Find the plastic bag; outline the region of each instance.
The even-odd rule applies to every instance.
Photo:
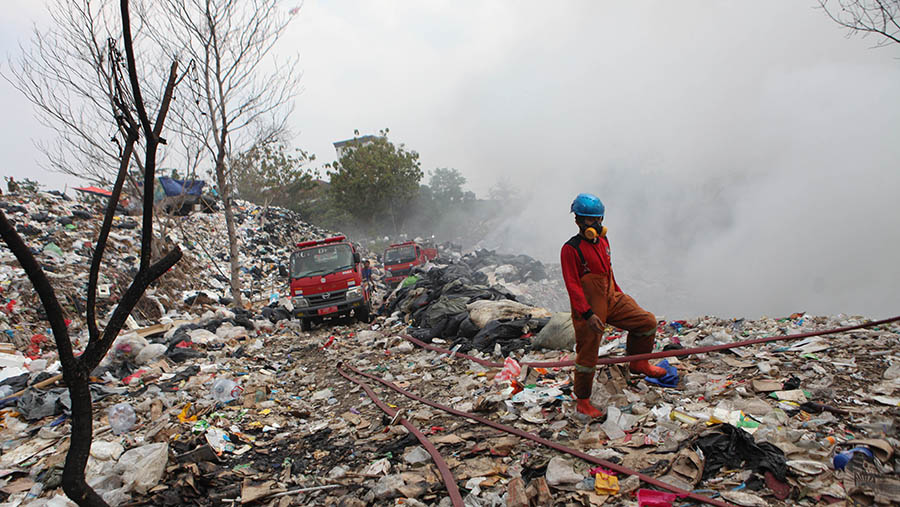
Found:
[[[132,449],[123,454],[118,461],[117,468],[122,475],[122,479],[126,489],[142,494],[146,494],[148,490],[156,486],[162,479],[168,459],[168,443],[162,442],[147,445]]]
[[[504,367],[494,378],[495,381],[508,381],[517,378],[521,373],[521,367],[517,361],[509,357],[507,357],[504,362]]]

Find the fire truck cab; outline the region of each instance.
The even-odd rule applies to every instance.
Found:
[[[386,273],[385,281],[389,286],[398,283],[410,275],[411,271],[415,266],[422,265],[431,260],[437,257],[437,249],[425,248],[413,241],[409,241],[402,243],[392,244],[384,251],[383,262]]]
[[[310,330],[313,324],[331,318],[353,315],[357,319],[363,322],[369,322],[371,314],[371,294],[362,279],[362,266],[360,255],[350,241],[344,236],[338,236],[320,240],[297,243],[297,250],[292,253],[290,259],[290,293],[294,310],[294,317],[300,319],[301,327],[304,331]]]

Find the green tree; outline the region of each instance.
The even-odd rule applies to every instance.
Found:
[[[349,147],[340,160],[335,162],[328,174],[330,178],[330,192],[335,204],[371,230],[382,223],[389,223],[394,233],[398,233],[404,222],[406,212],[419,191],[419,183],[423,176],[417,152],[406,149],[404,145],[395,145],[386,138],[389,130],[385,128],[379,136],[358,145]]]
[[[466,178],[456,169],[448,168],[437,168],[431,174],[429,180],[429,186],[434,200],[443,203],[455,203],[474,199],[474,193],[463,191],[463,186],[466,182]]]
[[[314,160],[315,156],[298,149],[291,152],[282,142],[273,140],[255,144],[248,150],[229,160],[236,197],[266,206],[272,204],[283,207],[290,207],[300,193],[313,187],[316,174],[303,169],[303,165]]]

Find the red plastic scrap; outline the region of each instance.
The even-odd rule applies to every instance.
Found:
[[[322,349],[326,348],[330,346],[334,343],[335,338],[333,334],[332,336],[330,336],[326,342],[322,347]]]
[[[637,496],[639,507],[672,507],[673,503],[678,497],[677,494],[655,490],[645,489],[640,489],[637,494]]]
[[[602,473],[606,475],[612,476],[616,475],[616,473],[601,466],[598,466],[591,469],[590,470],[590,475],[593,476],[599,473]]]
[[[174,347],[179,348],[191,348],[193,344],[193,343],[187,340],[182,340]]]
[[[122,383],[125,385],[129,385],[134,378],[139,378],[145,373],[147,373],[147,370],[141,369],[122,379]]]
[[[48,339],[45,335],[41,334],[35,334],[30,338],[31,344],[27,349],[27,353],[28,357],[32,359],[38,359],[41,355],[41,346],[47,343]]]
[[[6,313],[12,313],[14,307],[16,303],[16,300],[10,300],[5,307],[6,311]]]

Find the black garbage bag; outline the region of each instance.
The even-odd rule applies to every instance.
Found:
[[[468,319],[468,312],[461,312],[459,313],[448,317],[446,324],[440,336],[443,338],[452,338],[457,336],[462,322]]]
[[[436,337],[440,335],[434,332],[432,328],[416,328],[411,331],[410,334],[412,337],[420,340],[424,342],[429,343]]]
[[[742,429],[726,424],[719,424],[699,436],[695,444],[702,452],[705,459],[702,479],[706,480],[716,475],[723,466],[732,469],[746,468],[761,473],[769,470],[779,481],[784,481],[787,470],[785,457],[783,451],[769,442],[756,443],[751,435]]]
[[[289,311],[283,307],[276,304],[273,304],[266,307],[262,308],[261,312],[262,316],[271,322],[276,323],[282,320],[291,320],[291,315]]]
[[[525,318],[521,319],[502,319],[490,321],[472,338],[471,343],[472,347],[482,352],[489,352],[494,350],[496,344],[499,343],[504,356],[508,355],[510,351],[528,347],[530,344],[530,340],[522,336],[526,334],[525,330],[528,325],[530,319]]]
[[[466,317],[460,322],[457,332],[457,336],[461,338],[473,338],[481,330],[471,320],[466,313]]]
[[[165,353],[166,357],[174,362],[179,363],[190,359],[206,357],[206,354],[189,348],[177,348],[177,347]]]

